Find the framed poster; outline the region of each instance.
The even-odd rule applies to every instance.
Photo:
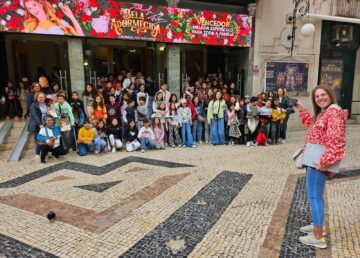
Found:
[[[308,91],[308,73],[309,65],[308,63],[294,62],[286,62],[270,61],[266,63],[265,76],[265,92],[273,91],[277,91],[278,88],[282,88],[286,89],[290,93],[302,93]]]
[[[343,77],[343,71],[344,61],[341,59],[322,59],[321,61],[320,78],[320,84],[328,85],[329,86],[334,89],[337,100],[340,100],[342,83]]]

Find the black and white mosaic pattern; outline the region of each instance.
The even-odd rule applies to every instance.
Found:
[[[0,234],[0,257],[13,258],[56,258],[58,257],[54,255],[41,250],[24,243],[21,242],[10,237]]]
[[[226,209],[251,178],[253,175],[233,172],[225,171],[218,175],[208,184],[199,191],[195,196],[175,212],[166,220],[149,233],[131,248],[119,257],[186,257],[204,237],[218,220]],[[183,243],[183,247],[174,250],[168,247],[169,241],[178,241]]]
[[[303,226],[311,224],[312,220],[311,219],[310,206],[307,199],[306,192],[306,177],[302,177],[298,178],[295,190],[290,207],[283,241],[281,246],[280,257],[316,257],[315,247],[306,246],[299,241],[299,237],[303,235],[303,233],[299,232],[299,228]]]
[[[120,181],[107,182],[103,183],[95,184],[86,185],[76,186],[75,187],[86,190],[101,193],[120,183],[124,180],[120,180]]]
[[[360,169],[356,169],[354,170],[350,170],[338,173],[334,176],[333,180],[336,179],[352,177],[360,176]]]
[[[118,168],[129,164],[133,162],[163,167],[173,168],[190,167],[195,167],[192,165],[158,160],[139,157],[126,157],[126,158],[119,160],[101,167],[75,162],[66,161],[52,166],[41,169],[17,178],[4,182],[0,183],[0,188],[9,188],[16,187],[48,175],[56,172],[63,169],[68,169],[88,174],[99,176],[106,174]]]

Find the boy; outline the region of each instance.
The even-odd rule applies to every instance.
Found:
[[[80,130],[78,136],[78,140],[77,140],[79,151],[79,155],[82,156],[86,156],[89,152],[94,150],[95,147],[93,141],[95,136],[94,133],[93,129],[92,129],[90,124],[90,120],[86,119],[84,123],[84,125]]]
[[[258,121],[258,112],[257,99],[256,97],[252,97],[250,100],[250,106],[248,106],[247,111],[247,117],[248,121],[247,123],[248,127],[247,146],[247,147],[254,146],[254,143],[257,133],[259,119]]]
[[[76,136],[77,136],[80,129],[83,125],[84,124],[85,116],[84,106],[82,100],[79,99],[79,96],[77,92],[72,92],[71,99],[70,103],[69,103],[72,108],[72,112],[74,117],[74,130],[71,134],[72,142],[72,147],[73,151],[76,151]]]
[[[150,148],[148,149],[154,148],[155,145],[154,140],[154,134],[152,130],[149,126],[149,121],[146,119],[144,119],[142,128],[139,130],[138,137],[140,141],[141,145],[141,152],[143,153],[145,152],[145,148]]]
[[[135,106],[135,101],[132,99],[131,98],[128,102],[128,106],[124,111],[122,115],[123,120],[125,124],[128,124],[128,121],[133,120],[136,122],[137,122],[137,114]]]
[[[121,108],[120,104],[116,102],[116,98],[115,95],[111,94],[109,97],[110,104],[106,104],[107,115],[107,125],[110,125],[112,120],[115,118],[119,121],[121,121]]]
[[[143,121],[148,118],[148,108],[146,104],[146,98],[144,97],[140,97],[139,100],[138,106],[136,110],[136,114],[138,122],[137,124],[139,129],[143,126]]]

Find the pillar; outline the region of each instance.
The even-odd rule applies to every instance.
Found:
[[[255,30],[255,24],[256,18],[255,20],[256,12],[257,3],[252,3],[247,5],[247,8],[249,13],[252,17],[252,46],[249,50],[248,61],[248,67],[247,72],[245,75],[245,86],[244,90],[246,95],[254,95],[259,93],[258,87],[255,85],[257,80],[255,79],[254,81],[254,76],[253,71],[255,55],[256,41],[257,38],[255,34],[257,30]]]
[[[170,93],[174,93],[179,97],[181,92],[180,83],[181,85],[180,57],[180,45],[170,44],[166,46],[166,56],[167,78],[167,82]]]
[[[353,86],[353,101],[360,101],[360,48],[358,48],[356,55],[355,74]],[[352,104],[351,113],[354,114],[359,114],[351,117],[352,118],[356,118],[358,124],[360,124],[360,102],[353,102]]]
[[[84,89],[85,80],[84,69],[84,59],[83,50],[82,39],[74,38],[69,38],[68,41],[68,50],[69,66],[69,70],[70,74],[68,75],[70,78],[70,83],[72,92],[73,91],[77,91],[81,94]]]

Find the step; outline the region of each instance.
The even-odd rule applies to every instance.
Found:
[[[19,135],[11,135],[7,136],[4,142],[4,144],[15,144],[17,141],[19,137]]]
[[[13,126],[13,128],[23,128],[25,126],[26,122],[26,120],[23,120],[19,121],[14,121]]]
[[[356,119],[348,119],[347,121],[347,125],[356,125],[357,123]]]
[[[1,144],[0,147],[0,151],[11,151],[14,145],[13,143],[3,143],[5,144]]]
[[[8,151],[1,151],[0,154],[0,161],[5,161],[3,162],[7,161],[8,158],[11,152],[11,150],[6,150]]]

